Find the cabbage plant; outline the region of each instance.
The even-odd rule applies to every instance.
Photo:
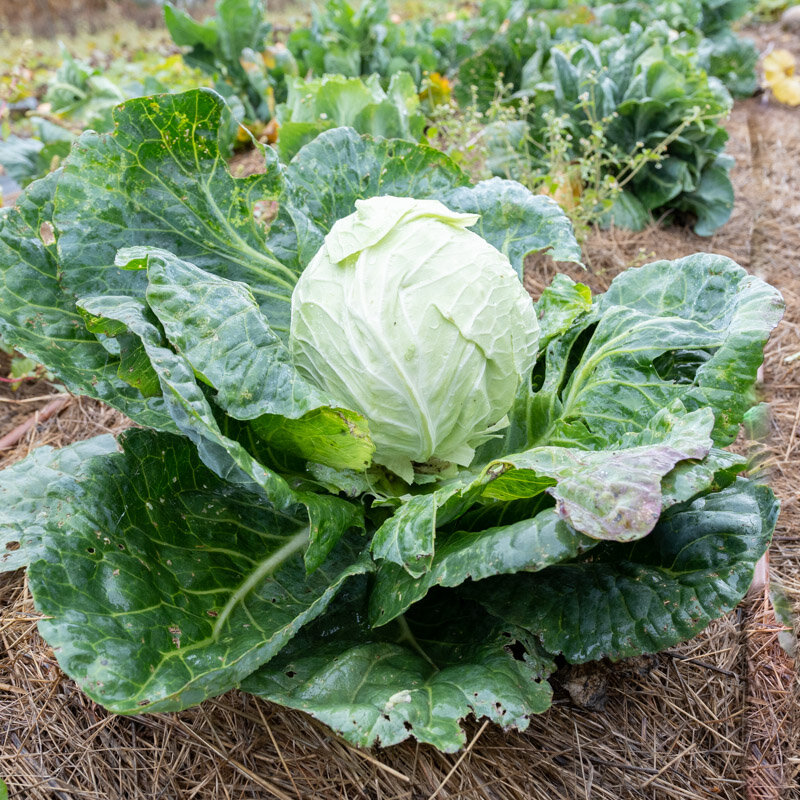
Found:
[[[71,391],[104,400],[139,424],[119,437],[101,436],[58,450],[42,447],[1,474],[0,555],[3,570],[26,567],[43,634],[64,669],[90,697],[118,714],[179,710],[235,687],[313,715],[357,745],[390,745],[411,737],[450,752],[465,743],[459,721],[470,713],[516,729],[549,706],[556,657],[574,663],[654,652],[689,638],[740,602],[774,528],[778,505],[770,489],[746,477],[747,460],[726,450],[756,399],[753,390],[764,344],[783,311],[779,293],[723,256],[701,254],[624,271],[601,296],[561,275],[533,303],[519,289],[525,255],[542,250],[561,262],[581,259],[569,222],[554,202],[500,178],[473,185],[450,159],[425,145],[365,137],[343,127],[324,132],[285,165],[267,148],[263,173],[234,179],[221,156],[230,114],[216,93],[202,90],[127,101],[116,110],[113,134],[83,133],[60,170],[32,184],[0,220],[0,335],[59,377]],[[401,402],[412,394],[425,399],[440,436],[432,447],[420,445],[421,409]],[[277,215],[265,224],[259,210],[277,203]]]

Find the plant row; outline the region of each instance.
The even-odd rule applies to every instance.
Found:
[[[235,118],[269,141],[277,140],[281,157],[287,161],[308,141],[327,128],[345,125],[373,135],[430,142],[454,155],[469,149],[481,154],[469,160],[473,178],[496,176],[517,179],[535,191],[553,194],[578,224],[609,222],[636,230],[668,213],[676,221],[690,221],[701,236],[710,234],[728,219],[734,201],[729,175],[732,160],[723,153],[727,135],[721,124],[731,108],[731,96],[749,96],[756,88],[754,44],[735,35],[730,26],[754,5],[740,0],[646,3],[633,0],[611,3],[546,0],[486,0],[474,14],[453,14],[441,20],[404,22],[391,15],[387,0],[364,0],[357,9],[346,0],[332,0],[314,9],[310,23],[285,34],[266,22],[263,0],[218,0],[216,15],[201,22],[167,4],[166,25],[194,73],[179,76],[173,69],[121,87],[67,54],[44,99],[55,117],[78,119],[83,127],[109,131],[111,108],[126,97],[187,88],[187,81],[203,72],[233,108]],[[75,134],[37,117],[33,139],[13,139],[0,146],[0,161],[22,184],[41,175],[65,155]],[[468,136],[464,116],[479,123]]]

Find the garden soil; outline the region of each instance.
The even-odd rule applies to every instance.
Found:
[[[657,656],[562,670],[555,677],[555,704],[549,712],[533,719],[528,731],[507,733],[491,724],[469,720],[466,749],[450,756],[414,743],[367,751],[354,749],[303,713],[284,709],[234,691],[186,712],[125,717],[111,715],[85,697],[60,671],[51,651],[36,633],[36,616],[22,573],[0,576],[0,775],[8,785],[10,797],[28,800],[267,800],[343,800],[418,800],[454,798],[481,800],[692,800],[718,798],[757,800],[800,799],[800,700],[797,664],[783,647],[791,645],[791,626],[777,621],[769,593],[779,589],[800,612],[800,109],[781,108],[763,97],[737,103],[729,123],[737,201],[732,219],[711,239],[698,237],[683,227],[651,228],[636,234],[615,230],[592,233],[585,245],[587,273],[535,257],[526,267],[526,286],[535,296],[560,266],[601,292],[618,271],[659,258],[675,258],[702,250],[725,254],[783,291],[787,314],[769,344],[761,377],[761,394],[772,410],[766,443],[739,442],[743,449],[760,448],[760,460],[783,504],[767,567],[759,570],[750,594],[738,608],[691,641]],[[47,382],[30,382],[15,392],[0,387],[0,438],[26,423],[28,428],[17,444],[0,452],[0,467],[14,462],[42,443],[58,446],[103,432],[116,432],[129,425],[121,415],[91,400],[59,397]],[[762,44],[775,40],[775,28],[758,32]]]

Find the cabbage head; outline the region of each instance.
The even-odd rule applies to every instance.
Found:
[[[386,196],[356,201],[356,212],[337,221],[296,285],[292,296],[291,347],[298,370],[341,405],[365,416],[376,447],[374,459],[411,483],[414,477],[413,464],[451,463],[468,466],[478,445],[508,423],[506,417],[520,385],[535,363],[539,329],[533,304],[507,257],[468,228],[476,223],[479,215],[454,212],[438,201]]]

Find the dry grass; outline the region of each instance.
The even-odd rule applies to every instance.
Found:
[[[438,797],[483,800],[618,800],[775,799],[800,797],[795,781],[800,770],[800,702],[795,665],[777,643],[779,629],[763,588],[756,586],[746,602],[692,641],[658,656],[558,674],[554,708],[533,720],[527,733],[508,733],[473,721],[468,724],[468,749],[452,756],[412,743],[367,752],[355,750],[308,717],[233,691],[186,713],[130,717],[111,716],[83,696],[59,670],[48,647],[36,634],[34,610],[21,573],[0,577],[0,765],[13,797],[70,800],[293,798],[396,800]],[[578,276],[600,291],[620,269],[652,259],[678,257],[701,249],[728,254],[784,291],[788,314],[769,345],[763,372],[763,392],[773,409],[770,468],[784,507],[770,554],[770,573],[796,603],[800,600],[800,440],[800,360],[786,363],[785,357],[800,350],[800,113],[749,102],[738,105],[730,124],[736,167],[737,208],[733,218],[711,241],[681,229],[650,229],[639,234],[616,231],[594,233],[585,248],[592,271]],[[120,415],[88,400],[75,401],[59,416],[37,428],[11,453],[0,454],[0,465],[25,455],[34,444],[61,444],[125,425]],[[0,403],[0,436],[38,404]],[[534,292],[548,280],[554,267],[541,259],[531,263],[526,280]],[[51,394],[47,386],[33,386],[25,392]]]

